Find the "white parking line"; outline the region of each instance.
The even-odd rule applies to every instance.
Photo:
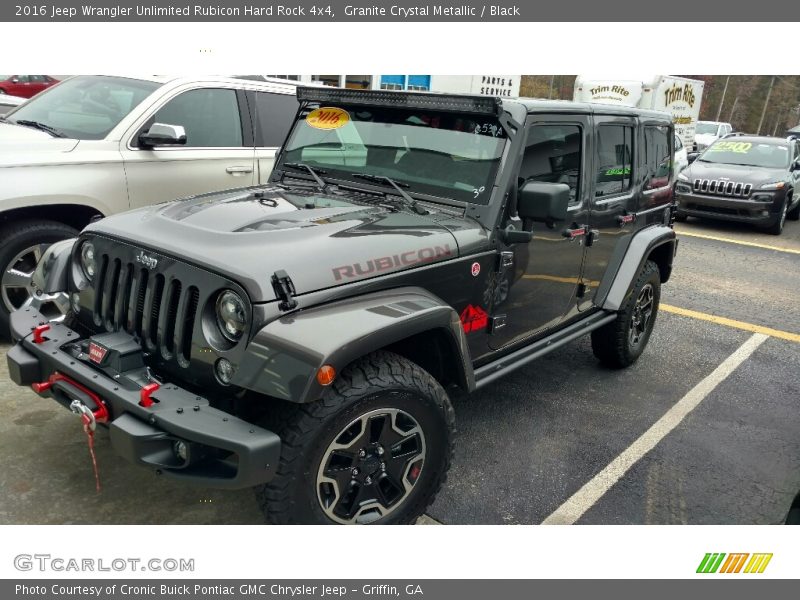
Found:
[[[652,426],[607,466],[544,520],[541,524],[573,524],[601,498],[637,462],[652,449],[669,433],[679,425],[688,414],[758,348],[769,336],[756,332],[738,349],[672,407]]]

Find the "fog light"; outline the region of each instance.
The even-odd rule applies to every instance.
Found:
[[[759,212],[760,216],[765,217],[769,216],[769,214],[770,214],[768,210],[763,210]]]
[[[215,369],[218,380],[225,385],[230,385],[235,370],[231,362],[224,358],[221,358],[216,362]]]
[[[71,296],[71,305],[72,311],[77,315],[80,311],[80,295],[77,293],[73,293]]]
[[[176,441],[173,445],[173,450],[176,456],[184,462],[188,460],[189,452],[188,445],[183,441]]]

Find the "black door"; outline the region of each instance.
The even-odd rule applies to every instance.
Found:
[[[634,215],[638,205],[637,182],[640,178],[639,167],[634,160],[635,144],[638,135],[636,119],[630,117],[594,115],[595,129],[593,151],[591,156],[592,172],[590,188],[591,210],[589,218],[590,229],[594,232],[592,243],[586,254],[583,276],[587,290],[580,302],[580,310],[591,308],[601,280],[606,271],[615,251],[622,251],[627,245],[635,226]]]
[[[585,236],[566,237],[569,231],[576,233],[587,224],[589,203],[588,190],[590,186],[585,166],[591,142],[590,116],[532,115],[527,126],[525,150],[518,175],[518,189],[527,181],[566,183],[570,189],[569,218],[550,227],[542,223],[534,223],[534,239],[528,244],[515,246],[514,267],[506,270],[505,278],[498,283],[493,314],[496,318],[489,344],[494,349],[498,349],[532,336],[538,335],[555,326],[576,312],[578,286],[581,281],[582,268],[585,246]]]

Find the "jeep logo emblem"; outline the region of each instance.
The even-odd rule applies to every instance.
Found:
[[[148,256],[141,251],[136,255],[135,260],[139,263],[150,269],[155,269],[158,263],[158,259]]]

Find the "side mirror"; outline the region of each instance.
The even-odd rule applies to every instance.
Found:
[[[566,219],[570,196],[570,189],[568,185],[563,183],[550,183],[527,181],[518,192],[518,214],[526,223],[532,221],[544,222],[549,224]]]
[[[15,83],[13,84],[19,83],[19,79],[15,77],[11,79],[11,83]]]
[[[795,159],[790,168],[791,172],[792,171],[800,170],[800,157],[799,157]]]
[[[692,152],[687,154],[688,163],[691,164],[699,157],[700,153],[701,152]]]
[[[177,125],[154,123],[147,132],[142,132],[138,138],[139,147],[148,148],[165,145],[182,145],[186,144],[187,139],[184,127]]]

